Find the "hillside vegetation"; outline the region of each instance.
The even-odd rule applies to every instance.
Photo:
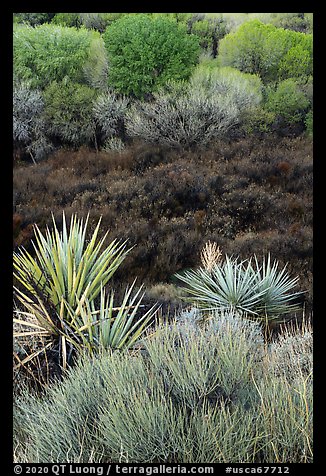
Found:
[[[244,462],[311,462],[313,458],[312,437],[312,324],[313,44],[312,13],[14,13],[13,149],[14,353],[14,457],[16,462]]]

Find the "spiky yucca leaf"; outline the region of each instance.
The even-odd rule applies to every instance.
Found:
[[[102,349],[119,349],[132,347],[141,336],[145,332],[157,311],[157,306],[155,305],[142,315],[139,316],[140,307],[143,307],[141,303],[145,293],[140,294],[143,286],[132,296],[132,291],[135,284],[135,280],[132,285],[126,289],[122,303],[118,307],[114,307],[114,293],[106,294],[102,287],[101,292],[99,308],[96,307],[93,301],[89,301],[87,298],[80,300],[76,311],[74,311],[66,301],[66,305],[71,316],[71,320],[77,333],[85,343],[87,348],[92,352]]]
[[[27,320],[21,319],[13,319],[14,323],[19,325],[20,330],[13,333],[15,339],[26,339],[27,336],[39,338],[39,348],[37,352],[31,351],[23,361],[18,366],[32,361],[36,356],[50,348],[59,347],[60,361],[64,369],[67,367],[69,358],[73,350],[82,352],[83,346],[80,337],[79,329],[72,323],[68,323],[65,314],[64,299],[62,298],[60,307],[58,312],[51,302],[47,302],[36,294],[30,297],[17,288],[14,288],[16,297],[28,312],[19,311],[18,314],[22,316],[26,316]],[[30,319],[35,321],[31,323]]]
[[[34,225],[35,239],[35,258],[24,247],[14,254],[14,275],[25,287],[26,293],[14,287],[16,297],[25,309],[25,313],[20,312],[21,319],[13,321],[20,327],[19,334],[15,333],[15,338],[26,338],[28,333],[31,337],[42,337],[44,352],[48,347],[59,348],[60,362],[65,368],[68,364],[69,356],[74,351],[80,352],[87,347],[90,351],[101,343],[96,341],[99,327],[94,321],[93,312],[99,312],[103,323],[109,312],[118,311],[115,322],[112,327],[116,341],[112,344],[123,347],[129,340],[133,342],[141,332],[151,316],[149,311],[137,324],[135,315],[140,305],[141,298],[136,302],[138,294],[126,304],[130,297],[131,288],[127,294],[120,308],[113,308],[113,302],[103,299],[103,289],[131,249],[126,250],[126,242],[121,243],[114,239],[102,252],[107,233],[98,241],[98,236],[101,219],[99,221],[89,241],[85,242],[88,220],[77,219],[76,215],[72,215],[69,230],[63,212],[63,228],[60,234],[53,217],[54,228],[51,232],[48,227],[44,236],[38,227]],[[99,295],[101,300],[100,310],[95,310],[95,300]],[[33,360],[34,352],[30,352],[26,362]],[[129,317],[127,306],[135,306]],[[31,326],[28,317],[33,317],[35,325]],[[113,333],[107,340],[113,339]],[[125,325],[121,325],[125,319]]]
[[[255,293],[254,286],[255,277],[251,274],[251,262],[249,261],[246,266],[244,261],[240,263],[227,255],[225,261],[220,265],[215,264],[209,272],[204,268],[188,271],[183,274],[178,274],[175,276],[188,285],[185,290],[189,296],[185,296],[186,300],[195,302],[202,310],[211,310],[218,309],[222,310],[233,309],[237,309],[246,312],[253,312],[254,306],[258,303],[260,295]]]
[[[254,266],[251,259],[240,262],[226,255],[224,262],[215,264],[210,271],[201,267],[175,276],[186,284],[184,300],[195,302],[202,310],[222,310],[233,309],[247,313],[252,317],[271,320],[298,309],[298,305],[292,302],[301,292],[289,293],[297,284],[298,278],[291,279],[286,272],[286,267],[279,271],[277,261],[271,262],[270,255],[260,266],[256,257]]]
[[[114,240],[101,252],[107,233],[97,242],[98,235],[101,219],[99,221],[87,245],[85,241],[88,219],[84,223],[82,219],[77,219],[76,215],[72,215],[69,232],[67,228],[64,212],[63,215],[63,231],[59,233],[53,216],[54,229],[51,231],[47,228],[45,237],[35,224],[34,228],[36,243],[33,243],[36,255],[35,259],[23,247],[14,253],[14,275],[25,287],[30,292],[35,294],[35,289],[41,290],[45,294],[58,310],[63,297],[73,309],[87,288],[87,298],[92,302],[100,293],[101,289],[110,279],[130,250],[126,250],[126,242],[121,243]]]
[[[59,342],[60,356],[63,369],[69,364],[67,356],[74,350],[81,353],[85,350],[92,354],[103,349],[119,349],[132,347],[147,329],[157,310],[155,305],[142,315],[139,314],[144,293],[140,294],[143,286],[132,296],[131,295],[135,282],[126,290],[122,304],[118,307],[114,307],[114,293],[107,295],[102,287],[99,308],[97,309],[94,302],[87,299],[87,289],[78,301],[76,309],[72,308],[66,300],[62,299],[59,313],[53,308],[52,313],[39,296],[35,296],[34,301],[16,288],[17,297],[28,311],[18,313],[36,319],[36,323],[21,319],[14,319],[15,323],[20,325],[21,330],[13,333],[15,338],[31,336],[36,337],[45,337],[43,347],[37,352],[31,352],[20,364],[25,364],[50,347],[55,345]],[[69,318],[69,324],[65,318],[67,314]]]
[[[255,258],[255,268],[253,271],[256,277],[256,286],[258,290],[263,291],[258,310],[260,314],[272,315],[276,317],[288,313],[299,310],[298,304],[293,302],[303,292],[290,292],[298,283],[299,277],[290,278],[286,271],[287,264],[280,270],[278,270],[279,264],[277,260],[271,263],[270,253],[266,259],[264,258],[260,267],[256,255]]]

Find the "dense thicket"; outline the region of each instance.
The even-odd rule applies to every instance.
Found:
[[[256,19],[242,23],[237,29],[227,25],[223,16],[207,16],[191,14],[55,14],[51,23],[35,22],[14,25],[14,66],[15,90],[21,101],[14,101],[16,132],[29,128],[28,134],[14,134],[15,155],[31,154],[37,160],[45,158],[52,149],[67,145],[75,147],[86,144],[98,149],[121,149],[135,137],[159,144],[191,146],[202,144],[221,137],[232,138],[250,133],[275,131],[281,135],[300,134],[306,129],[308,134],[312,134],[312,35],[276,26]],[[29,97],[38,97],[43,106],[36,109],[27,128],[26,116],[33,110]],[[103,21],[102,27],[91,27],[92,22]]]

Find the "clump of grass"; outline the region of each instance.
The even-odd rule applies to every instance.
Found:
[[[312,410],[313,400],[312,381],[311,374],[307,377],[300,373],[293,382],[289,382],[286,378],[267,378],[265,375],[257,386],[257,390],[260,397],[260,403],[257,407],[258,423],[258,428],[260,432],[265,431],[268,436],[268,440],[264,448],[264,461],[280,463],[286,462],[295,463],[305,463],[312,462],[313,458],[313,448],[312,439],[313,425]]]
[[[268,371],[273,373],[276,377],[283,376],[291,382],[295,380],[300,374],[304,378],[311,376],[313,368],[313,333],[311,323],[303,321],[301,325],[293,325],[283,329],[277,339],[270,344],[268,363]]]
[[[284,345],[295,347],[296,338],[301,339],[293,333],[276,345],[266,346],[258,324],[229,312],[195,326],[179,322],[163,324],[148,334],[141,348],[136,351],[104,352],[97,356],[84,355],[61,383],[49,387],[42,398],[24,394],[17,398],[15,405],[15,421],[16,447],[26,460],[36,462],[117,462],[139,463],[178,462],[196,463],[203,462],[266,462],[312,462],[312,377],[298,371],[298,365],[293,361],[292,381],[286,374],[275,375],[271,361]],[[311,349],[307,345],[304,350],[310,355]]]

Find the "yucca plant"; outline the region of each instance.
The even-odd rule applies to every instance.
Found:
[[[25,329],[14,332],[14,338],[38,337],[42,338],[42,345],[37,349],[29,353],[22,361],[16,352],[15,357],[18,362],[17,366],[25,365],[47,349],[58,343],[62,367],[66,368],[70,361],[74,351],[82,354],[86,349],[90,354],[106,349],[113,350],[132,347],[140,338],[150,324],[157,309],[155,305],[139,317],[139,312],[144,294],[140,295],[142,286],[132,297],[131,293],[135,283],[125,292],[123,301],[118,307],[114,307],[114,292],[107,296],[103,288],[101,288],[100,305],[96,306],[94,302],[87,299],[86,292],[78,302],[76,309],[72,308],[67,301],[63,298],[58,312],[38,296],[33,300],[16,288],[16,296],[27,310],[18,313],[27,319],[14,319],[14,323],[19,325]],[[64,315],[67,310],[68,316]]]
[[[63,232],[59,232],[54,221],[54,229],[51,233],[48,228],[44,237],[38,227],[34,227],[36,242],[33,246],[36,254],[35,258],[23,248],[14,254],[14,275],[26,289],[26,293],[14,286],[15,295],[26,311],[19,311],[20,317],[25,315],[26,319],[14,319],[15,323],[20,326],[20,330],[13,335],[17,338],[29,335],[42,337],[44,344],[37,352],[30,353],[19,365],[24,365],[51,346],[58,344],[63,368],[67,366],[73,351],[82,352],[85,348],[91,351],[98,350],[102,347],[119,348],[132,346],[145,329],[155,312],[153,307],[140,318],[138,316],[143,295],[140,296],[141,288],[131,297],[134,284],[126,291],[122,304],[115,308],[113,302],[113,293],[106,297],[104,287],[130,250],[126,250],[126,242],[120,243],[115,240],[101,253],[101,248],[108,233],[97,243],[100,219],[87,245],[86,242],[86,233],[88,217],[84,223],[73,214],[68,232],[64,213],[63,216]],[[19,360],[18,354],[15,359]]]
[[[18,252],[14,252],[14,275],[23,285],[27,290],[33,294],[38,290],[45,294],[58,310],[61,304],[62,296],[74,309],[77,302],[87,289],[86,297],[92,301],[100,294],[101,286],[105,286],[130,250],[126,250],[126,242],[121,243],[114,239],[100,254],[100,252],[108,232],[97,242],[101,219],[101,217],[88,243],[86,243],[86,234],[89,215],[84,224],[83,219],[77,219],[76,215],[72,215],[69,232],[68,233],[64,212],[63,215],[63,231],[59,233],[53,216],[54,227],[51,233],[48,227],[44,236],[35,223],[34,230],[36,244],[32,242],[36,255],[35,259],[25,248],[21,247]]]
[[[140,294],[142,290],[143,285],[132,296],[132,291],[135,284],[135,280],[132,285],[126,289],[122,303],[118,307],[114,307],[114,291],[107,295],[104,289],[101,289],[99,306],[94,305],[94,301],[90,301],[82,298],[79,302],[76,310],[72,309],[67,302],[65,302],[71,319],[71,324],[76,328],[76,332],[80,339],[83,343],[85,348],[91,352],[100,350],[130,348],[138,341],[149,325],[157,309],[156,305],[153,306],[139,318],[137,316],[141,307],[143,307],[141,303],[145,293]]]
[[[199,269],[176,274],[177,278],[186,283],[184,299],[194,303],[200,308],[207,311],[216,310],[224,311],[230,309],[240,311],[253,318],[268,320],[274,320],[284,315],[299,309],[298,305],[293,302],[302,292],[291,292],[298,282],[298,277],[291,279],[286,272],[286,266],[279,271],[277,261],[271,262],[270,254],[260,265],[255,255],[253,264],[253,259],[241,261],[226,255],[225,260],[221,263],[217,262],[209,269],[200,267]]]

